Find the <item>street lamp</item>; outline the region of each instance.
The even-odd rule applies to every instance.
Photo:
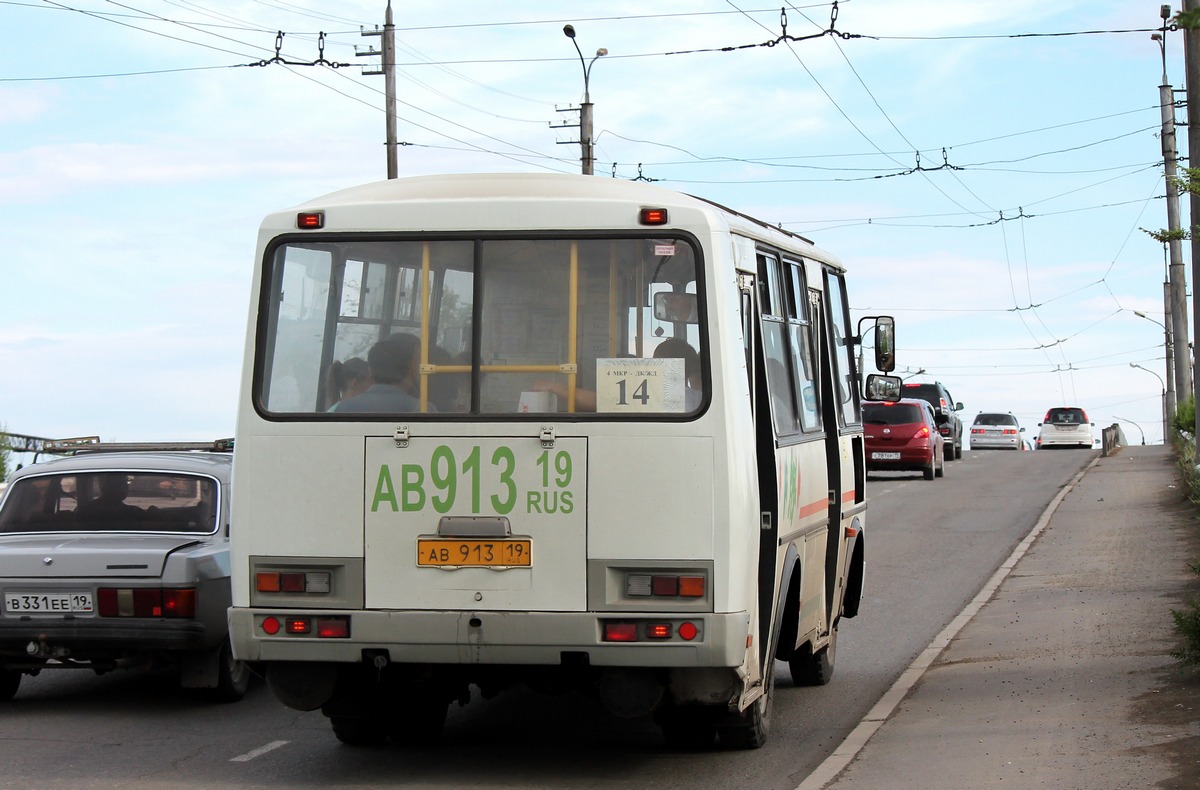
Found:
[[[1159,380],[1162,387],[1163,428],[1163,443],[1168,445],[1170,436],[1169,429],[1170,414],[1167,410],[1167,392],[1166,385],[1161,376],[1153,371],[1131,362],[1129,367],[1140,369],[1153,375]]]
[[[1174,352],[1173,333],[1171,327],[1150,317],[1141,311],[1133,310],[1135,315],[1158,325],[1163,329],[1165,342],[1166,376],[1164,388],[1165,404],[1165,418],[1168,422],[1173,416],[1177,407],[1176,384],[1179,380],[1178,373],[1173,364]],[[1169,295],[1169,285],[1165,285],[1165,292]],[[1164,433],[1164,443],[1166,443],[1166,437]],[[1167,305],[1171,306],[1168,300]]]
[[[923,367],[915,371],[910,372],[906,375],[902,377],[902,381],[917,375],[921,375],[926,373],[926,371]]]
[[[1137,427],[1142,438],[1142,446],[1146,445],[1145,436],[1144,432],[1141,428],[1139,424],[1131,420],[1114,415],[1115,419],[1130,423]]]
[[[576,33],[574,27],[570,24],[566,24],[563,29],[564,34],[571,40],[577,51],[583,70],[585,91],[580,116],[580,134],[582,173],[586,175],[593,174],[594,158],[593,137],[593,106],[590,100],[589,86],[590,76],[590,71],[596,60],[600,57],[608,54],[608,49],[599,47],[590,62],[586,61],[576,40]]]

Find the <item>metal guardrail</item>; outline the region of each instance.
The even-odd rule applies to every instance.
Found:
[[[1105,457],[1116,452],[1120,447],[1120,438],[1122,434],[1120,427],[1114,423],[1113,425],[1103,428],[1101,432],[1102,442],[1101,454]]]

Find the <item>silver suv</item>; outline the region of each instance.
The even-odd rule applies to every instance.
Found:
[[[204,688],[218,701],[236,701],[246,693],[250,669],[232,656],[227,631],[227,610],[231,602],[229,547],[229,487],[232,439],[206,444],[102,445],[90,439],[48,444],[50,452],[74,452],[71,456],[28,465],[12,476],[0,504],[0,701],[14,698],[23,675],[36,675],[44,669],[81,668],[101,673],[125,667],[174,666],[180,671],[182,686]]]
[[[901,397],[923,399],[930,403],[938,420],[938,427],[945,443],[945,460],[961,459],[963,449],[963,427],[958,412],[963,409],[963,404],[954,400],[944,385],[939,382],[931,383],[905,383],[902,388]]]

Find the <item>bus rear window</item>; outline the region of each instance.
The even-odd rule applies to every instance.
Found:
[[[703,399],[703,305],[693,245],[681,237],[394,240],[337,239],[319,242],[308,236],[302,241],[282,243],[269,250],[256,362],[256,403],[265,416],[335,419],[389,419],[394,415],[508,415],[574,412],[657,417],[698,412]]]

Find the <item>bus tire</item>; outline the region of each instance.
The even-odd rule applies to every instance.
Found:
[[[656,717],[662,732],[665,744],[672,750],[685,751],[697,751],[711,748],[716,740],[717,730],[713,720],[712,712],[703,706],[679,706],[671,705],[660,711]]]
[[[431,745],[440,739],[447,715],[448,701],[433,694],[418,694],[411,701],[399,704],[398,708],[404,712],[391,725],[391,734],[394,741],[401,746],[416,745]]]
[[[9,701],[14,697],[19,687],[22,676],[21,672],[4,667],[0,667],[0,701]]]
[[[385,744],[388,736],[387,729],[381,720],[375,717],[332,716],[330,720],[333,732],[340,742],[349,746],[377,747]]]
[[[811,647],[798,651],[789,662],[793,682],[799,686],[819,686],[828,684],[831,680],[835,664],[836,652],[837,629],[835,625],[831,632],[830,639],[827,645],[814,653]]]
[[[729,749],[747,750],[760,748],[765,745],[769,734],[771,709],[774,695],[774,660],[768,659],[764,680],[765,691],[752,705],[737,715],[737,721],[729,724],[722,724],[717,727],[717,732],[723,746]]]

